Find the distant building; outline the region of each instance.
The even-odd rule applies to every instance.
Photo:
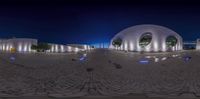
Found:
[[[66,52],[67,50],[67,46],[59,44],[55,44],[49,43],[47,44],[50,45],[50,49],[49,52]]]
[[[31,49],[32,44],[33,45],[37,45],[38,44],[38,40],[37,39],[23,38],[14,38],[10,39],[0,39],[0,51],[7,52],[30,52],[35,51]],[[89,50],[91,49],[91,46],[87,45],[75,44],[67,44],[69,45],[58,44],[48,43],[49,46],[50,44],[50,50],[46,51],[49,52],[56,53],[73,52],[75,52]]]
[[[11,39],[0,39],[0,51],[4,51],[7,52],[11,51],[18,52],[31,52],[31,46],[33,45],[37,45],[37,39],[23,38],[13,38]]]
[[[70,45],[56,44],[48,43],[51,47],[49,51],[48,52],[62,53],[65,52],[73,52],[84,51],[84,47],[80,47],[83,46],[85,45],[78,45],[80,46],[76,45],[77,46],[73,45],[69,44]]]
[[[200,39],[197,39],[196,48],[198,50],[200,50]]]
[[[197,41],[184,41],[183,44],[183,49],[186,50],[192,50],[196,49]]]
[[[83,51],[92,49],[92,46],[84,44],[67,44],[67,46],[70,46],[76,49],[73,50],[78,51]]]
[[[167,51],[175,51],[182,50],[183,43],[182,38],[181,36],[172,30],[168,28],[162,26],[154,25],[150,25],[146,24],[148,25],[137,25],[123,30],[114,36],[111,40],[109,48],[114,49],[130,51],[141,51],[150,52]]]

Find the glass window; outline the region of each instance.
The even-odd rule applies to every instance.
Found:
[[[177,39],[175,36],[168,36],[166,40],[166,45],[169,47],[174,47],[177,43],[178,40]]]
[[[168,36],[166,40],[166,43],[168,47],[174,47],[177,43],[178,41],[176,37],[174,36]]]
[[[122,42],[122,39],[120,38],[116,38],[118,39],[114,39],[112,43],[113,46],[117,47],[121,46]]]
[[[152,33],[148,32],[146,33],[144,33],[140,38],[139,44],[141,47],[145,47],[151,43],[152,39]]]

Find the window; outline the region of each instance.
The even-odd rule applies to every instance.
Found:
[[[175,36],[168,36],[166,40],[166,45],[169,47],[174,47],[177,43],[178,40],[177,39]]]
[[[112,43],[112,45],[116,47],[120,47],[122,43],[122,39],[120,38],[116,38],[118,39],[114,39]]]
[[[144,33],[140,38],[139,44],[141,47],[145,47],[151,43],[152,39],[152,33],[148,32],[146,33]]]

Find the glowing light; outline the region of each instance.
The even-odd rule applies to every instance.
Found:
[[[21,52],[22,50],[22,45],[20,43],[18,46],[18,51]]]
[[[128,50],[128,45],[126,41],[124,45],[124,50],[128,51],[126,50]]]
[[[162,47],[162,51],[166,51],[166,46],[165,42],[163,42]]]
[[[142,59],[138,61],[140,62],[138,63],[143,64],[149,64],[149,60],[147,59]]]
[[[158,51],[158,42],[156,40],[154,43],[154,51]]]
[[[3,48],[2,46],[3,52],[5,49],[5,44],[3,44]]]
[[[64,46],[63,45],[59,46],[61,47],[61,52],[64,52]]]
[[[130,51],[133,51],[134,49],[134,47],[132,46],[134,46],[132,41],[131,43],[130,41]]]
[[[155,60],[155,62],[159,62],[159,58],[155,58],[154,62]]]
[[[84,50],[87,50],[87,45],[84,45]]]
[[[152,56],[145,56],[145,58],[152,58]]]
[[[167,57],[163,57],[161,60],[163,61],[167,59]]]
[[[6,47],[6,51],[9,51],[9,44],[7,44]]]
[[[78,52],[80,50],[77,48],[75,48],[75,52]]]
[[[150,58],[156,58],[156,56],[145,56],[145,58],[149,59]]]
[[[28,49],[28,51],[31,51],[31,44],[29,44]]]
[[[150,52],[150,46],[148,46],[144,49],[148,52]]]
[[[89,45],[87,45],[87,50],[90,50],[91,49]]]
[[[26,52],[27,50],[27,44],[25,44],[24,47],[23,51]]]
[[[68,51],[71,52],[72,50],[71,46],[68,46]]]
[[[54,52],[54,46],[52,44],[51,48],[51,52]]]
[[[172,51],[175,51],[175,47],[176,46],[172,47]]]
[[[171,56],[173,57],[177,57],[179,55],[176,54],[174,55]]]

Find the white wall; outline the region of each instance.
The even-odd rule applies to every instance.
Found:
[[[198,50],[200,50],[200,39],[197,39],[196,48]]]
[[[32,51],[31,48],[32,45],[37,45],[37,39],[22,38],[14,38],[12,39],[5,39],[0,41],[0,51],[7,51],[7,52],[11,51],[12,47],[13,48],[18,52],[30,52]]]
[[[120,48],[119,48],[120,50],[137,51],[142,51],[140,50],[147,51],[155,51],[153,52],[162,51],[166,51],[168,49],[166,45],[166,38],[169,36],[175,36],[178,40],[177,45],[171,49],[175,50],[174,51],[178,50],[182,50],[182,43],[183,45],[182,37],[180,36],[175,32],[165,27],[154,25],[137,25],[123,30],[113,37],[110,43],[110,48],[115,49],[117,49],[112,45],[112,41],[118,37],[122,39],[122,44]],[[152,40],[150,44],[148,45],[143,49],[139,46],[139,41],[141,36],[145,33],[146,33],[149,32],[152,34]]]
[[[66,52],[67,51],[67,47],[65,45],[53,44],[49,44],[51,47],[50,52]]]

